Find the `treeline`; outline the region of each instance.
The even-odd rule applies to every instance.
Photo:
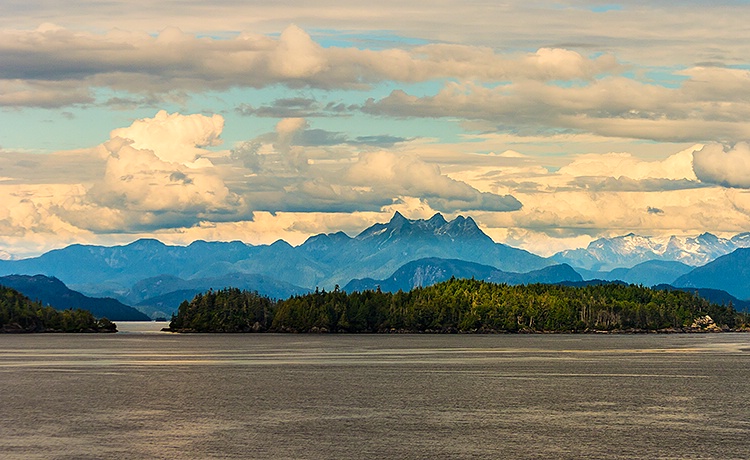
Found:
[[[747,326],[749,316],[737,313],[731,306],[717,305],[690,293],[676,290],[658,290],[632,285],[607,284],[576,287],[542,284],[512,286],[467,279],[453,279],[433,286],[395,293],[368,290],[363,292],[321,291],[277,301],[250,292],[233,289],[210,291],[182,304],[169,327],[176,331],[215,332],[394,332],[553,332],[689,330],[696,319],[710,316],[717,326],[728,330]]]
[[[44,306],[38,302],[34,302],[19,292],[6,287],[0,286],[0,332],[117,332],[116,325],[105,318],[97,320],[88,310],[72,309],[59,311],[49,306]]]
[[[178,308],[178,315],[173,315],[170,325],[170,329],[180,331],[211,332],[256,332],[267,331],[271,327],[277,303],[269,298],[250,291],[242,291],[236,288],[231,288],[217,291],[209,290],[206,294],[197,294],[191,302],[184,301]]]

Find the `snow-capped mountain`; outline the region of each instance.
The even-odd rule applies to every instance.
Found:
[[[590,243],[587,248],[563,251],[554,255],[553,260],[589,270],[606,271],[621,267],[632,267],[640,263],[652,260],[674,261],[693,266],[700,266],[712,261],[739,248],[750,247],[750,233],[739,234],[730,239],[718,237],[708,232],[694,237],[675,236],[663,237],[640,236],[631,233],[626,235],[612,238],[600,238]]]

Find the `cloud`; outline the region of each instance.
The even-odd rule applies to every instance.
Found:
[[[278,123],[274,132],[237,145],[231,152],[232,161],[239,162],[253,172],[242,178],[226,179],[234,191],[245,198],[255,211],[286,212],[375,212],[404,200],[414,198],[425,201],[436,210],[451,212],[482,209],[502,212],[518,210],[522,203],[508,194],[482,192],[462,181],[453,179],[441,172],[438,164],[425,162],[414,155],[394,150],[372,150],[373,143],[389,144],[404,140],[391,136],[375,136],[353,141],[343,134],[310,128],[305,119],[284,119]],[[311,156],[315,158],[303,164],[296,162]]]
[[[51,109],[76,105],[84,105],[94,103],[95,99],[90,89],[75,81],[50,81],[13,78],[11,79],[0,79],[0,106],[13,107],[34,107]]]
[[[283,78],[305,80],[323,72],[329,64],[325,58],[323,48],[312,40],[307,33],[295,25],[291,25],[284,30],[280,36],[270,61],[270,70]]]
[[[352,140],[348,140],[347,143],[355,145],[365,145],[383,147],[391,147],[395,144],[409,141],[410,139],[402,137],[389,135],[370,135],[366,136],[359,136]]]
[[[655,214],[659,215],[664,214],[664,210],[662,210],[662,209],[649,206],[648,208],[647,206],[647,212],[650,214]]]
[[[137,149],[131,141],[116,137],[105,144],[105,148],[110,152],[103,180],[89,192],[98,204],[140,212],[172,211],[199,214],[224,208],[230,198],[230,193],[220,178],[210,172],[202,171],[197,172],[180,164],[164,161],[153,151],[146,149]]]
[[[308,158],[304,149],[296,145],[295,139],[308,125],[307,121],[303,118],[285,118],[278,122],[276,126],[276,141],[273,145],[276,150],[281,154],[291,168],[295,170],[300,170],[308,167]]]
[[[693,166],[697,177],[703,182],[721,185],[727,187],[750,188],[750,144],[746,142],[738,142],[732,147],[725,146],[720,144],[709,144],[693,153]]]
[[[30,0],[23,9],[11,3],[0,6],[0,22],[3,28],[36,27],[40,20],[55,22],[86,30],[96,23],[96,29],[118,28],[154,32],[164,27],[165,19],[184,30],[210,32],[221,35],[223,31],[253,30],[260,33],[275,33],[290,23],[304,24],[311,30],[323,31],[334,40],[360,46],[391,46],[402,37],[417,38],[419,43],[424,41],[464,43],[525,50],[545,47],[574,46],[578,49],[614,50],[623,56],[625,62],[643,62],[647,65],[683,65],[687,62],[719,61],[732,63],[743,62],[749,54],[747,42],[737,39],[737,31],[744,27],[747,13],[747,4],[733,0],[710,2],[627,2],[620,11],[593,12],[590,2],[561,2],[545,0],[532,3],[515,1],[491,3],[468,0],[458,9],[453,2],[440,3],[420,1],[382,4],[359,0],[336,3],[326,8],[298,0],[287,1],[282,4],[271,2],[241,2],[222,0],[213,2],[210,15],[199,2],[181,2],[178,6],[133,0],[102,3],[88,2],[78,4],[74,13],[53,1]],[[356,35],[356,31],[368,31],[368,34]]]
[[[93,88],[106,88],[163,99],[194,91],[226,90],[233,87],[260,88],[280,84],[295,88],[306,87],[328,89],[365,89],[376,83],[390,81],[412,83],[447,78],[499,81],[517,78],[547,80],[589,79],[598,74],[620,71],[620,67],[611,56],[585,57],[575,51],[543,48],[536,52],[523,55],[503,55],[495,53],[491,48],[444,44],[431,44],[410,49],[393,48],[378,50],[321,46],[299,27],[289,24],[277,38],[245,32],[231,38],[197,37],[174,27],[163,29],[157,36],[115,29],[105,34],[74,31],[59,27],[41,27],[31,31],[19,30],[0,31],[0,83],[6,88],[0,101],[3,105],[56,107],[74,103],[91,103]],[[340,103],[324,107],[328,111],[344,110]],[[253,106],[240,106],[240,111],[254,112]]]
[[[706,186],[696,181],[685,180],[657,179],[647,179],[635,180],[628,177],[613,178],[611,177],[579,177],[569,183],[572,188],[586,190],[593,192],[601,192],[605,191],[618,192],[655,191],[654,192],[673,190],[681,190],[704,187]]]
[[[354,138],[350,138],[346,133],[330,131],[321,129],[308,129],[308,125],[300,127],[287,135],[278,134],[278,145],[283,145],[284,142],[293,142],[295,145],[309,147],[340,146],[362,146],[391,147],[395,144],[408,141],[411,139],[386,134],[378,135],[358,136]]]
[[[157,113],[153,118],[136,120],[129,127],[116,129],[111,132],[110,137],[130,140],[131,147],[135,149],[150,150],[160,161],[175,163],[191,167],[210,166],[204,157],[203,162],[195,163],[202,155],[208,153],[203,147],[221,145],[219,137],[223,129],[224,121],[223,116],[215,115],[209,117],[197,114],[184,116],[178,113],[170,114],[163,110]]]
[[[709,229],[713,232],[742,232],[744,226],[750,224],[749,208],[742,208],[736,203],[749,203],[745,197],[725,195],[719,187],[670,191],[592,192],[573,190],[529,194],[521,193],[516,194],[525,206],[516,213],[481,214],[475,217],[489,227],[498,228],[523,229],[535,232],[541,232],[553,237],[559,236],[562,231],[565,236],[588,234],[593,235],[614,236],[634,232],[647,235],[660,234],[696,234]],[[657,209],[663,212],[653,212]]]
[[[203,156],[211,153],[202,147],[218,144],[223,124],[222,116],[214,116],[170,114],[160,110],[154,117],[135,120],[129,127],[112,130],[110,140],[93,150],[105,162],[98,178],[89,176],[84,182],[94,183],[88,186],[78,185],[78,193],[56,202],[50,203],[46,208],[71,225],[96,232],[131,232],[137,230],[192,226],[203,220],[224,220],[229,214],[234,218],[245,209],[241,197],[230,191],[211,161]]]
[[[548,81],[519,79],[492,87],[471,81],[449,82],[434,95],[415,96],[399,89],[378,100],[370,97],[361,109],[372,115],[399,117],[444,118],[484,121],[494,125],[495,129],[522,134],[555,134],[561,132],[583,132],[604,136],[674,142],[704,142],[708,140],[741,139],[750,138],[750,128],[745,121],[750,115],[750,72],[733,69],[713,69],[695,68],[683,73],[689,78],[676,88],[654,84],[622,76],[605,76],[573,85],[560,85]]]
[[[7,30],[0,33],[0,105],[48,107],[101,103],[122,108],[140,100],[150,105],[167,100],[187,101],[194,92],[223,91],[233,88],[264,88],[277,85],[295,88],[368,90],[381,83],[449,82],[437,94],[416,96],[397,88],[387,97],[369,100],[360,107],[365,113],[377,115],[460,119],[486,123],[488,128],[521,133],[587,132],[605,136],[676,142],[700,142],[750,138],[750,128],[745,121],[750,115],[750,71],[724,66],[693,65],[696,60],[681,63],[681,70],[663,69],[666,76],[655,80],[645,71],[632,71],[619,64],[607,47],[599,47],[585,56],[581,51],[545,45],[532,52],[500,52],[488,46],[445,43],[412,44],[393,41],[386,48],[324,47],[298,26],[288,25],[278,37],[244,32],[228,37],[199,37],[170,26],[156,35],[118,30],[97,34],[48,26],[32,30]],[[241,104],[235,108],[241,114],[269,117],[298,118],[353,114],[358,104],[320,103],[313,97],[281,98],[268,105]]]
[[[692,164],[694,147],[669,156],[665,160],[645,161],[628,153],[589,154],[576,156],[573,161],[559,170],[559,174],[568,175],[575,177],[610,177],[616,179],[627,178],[635,180],[653,179],[680,180],[696,180]]]
[[[464,182],[455,180],[441,173],[438,165],[426,163],[418,158],[386,151],[361,153],[357,162],[344,172],[344,182],[350,185],[370,188],[375,191],[394,197],[402,196],[423,198],[434,209],[449,212],[477,210],[484,210],[500,212],[515,211],[523,206],[517,199],[509,195],[501,196],[490,193],[482,193]]]
[[[324,104],[312,98],[298,97],[277,99],[269,104],[260,106],[256,108],[252,104],[243,103],[236,107],[235,111],[241,115],[275,118],[302,118],[321,117],[345,115],[358,110],[359,106],[351,104],[346,106],[343,102],[329,102]]]
[[[274,221],[274,214],[302,216],[309,223],[324,216],[356,214],[374,216],[396,209],[427,215],[434,212],[471,214],[493,236],[513,241],[514,235],[532,235],[531,241],[543,241],[541,235],[566,241],[579,241],[581,235],[678,232],[699,231],[741,231],[750,225],[750,200],[742,189],[728,189],[698,180],[692,169],[694,146],[659,160],[643,160],[630,153],[587,154],[574,157],[558,169],[542,167],[544,161],[526,154],[522,145],[515,143],[514,151],[501,154],[466,154],[473,149],[506,152],[472,136],[464,143],[443,146],[424,139],[399,143],[391,148],[373,150],[370,145],[359,145],[339,134],[317,129],[306,119],[280,119],[274,130],[222,152],[207,148],[221,139],[223,123],[213,116],[158,113],[153,117],[136,120],[129,126],[111,131],[111,140],[87,151],[37,155],[0,152],[0,169],[10,180],[0,183],[0,199],[10,207],[0,218],[0,243],[45,235],[55,241],[82,235],[94,240],[99,235],[136,234],[177,232],[183,235],[214,235],[217,229],[265,229],[248,222],[261,214]],[[60,169],[70,170],[69,184],[51,183]],[[289,159],[294,155],[311,160],[299,168]],[[498,145],[510,145],[505,138]],[[288,231],[297,238],[300,231]]]

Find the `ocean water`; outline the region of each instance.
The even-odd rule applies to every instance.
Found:
[[[0,335],[0,458],[5,459],[480,459],[750,459],[750,334],[636,335],[182,335],[155,332],[162,325],[122,323],[120,334]]]

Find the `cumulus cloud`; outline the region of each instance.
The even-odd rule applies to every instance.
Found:
[[[517,199],[509,195],[502,196],[490,193],[482,193],[464,182],[455,180],[441,173],[438,165],[426,163],[418,158],[386,151],[360,153],[359,160],[344,172],[344,182],[352,185],[369,187],[374,190],[394,196],[421,197],[435,209],[447,212],[474,210],[482,210],[502,212],[519,210],[523,205]]]
[[[161,160],[152,150],[135,148],[130,141],[117,137],[104,144],[110,155],[108,159],[103,180],[92,189],[91,195],[99,204],[141,212],[175,211],[190,212],[196,214],[225,207],[230,194],[227,188],[219,177],[203,171],[195,172],[178,164]]]
[[[729,187],[750,188],[750,144],[746,142],[738,142],[732,147],[725,146],[720,144],[710,144],[703,147],[693,153],[693,165],[696,176],[703,182]]]
[[[628,153],[589,154],[576,156],[573,161],[559,170],[559,174],[569,175],[575,177],[593,176],[598,177],[610,177],[616,179],[626,177],[635,180],[653,179],[682,180],[696,180],[692,164],[694,147],[671,155],[663,160],[645,161]]]
[[[182,115],[178,113],[170,114],[163,110],[157,113],[153,118],[136,120],[129,127],[116,129],[109,134],[112,139],[118,138],[129,140],[133,149],[150,150],[160,161],[175,163],[190,167],[211,166],[204,157],[202,162],[197,162],[203,154],[208,152],[202,147],[215,146],[222,144],[219,137],[223,129],[224,121],[223,117],[216,114],[210,117],[197,114],[189,115]]]
[[[273,146],[285,159],[287,163],[292,169],[299,170],[304,169],[308,167],[308,158],[303,148],[295,144],[295,137],[305,129],[308,125],[307,121],[303,118],[286,118],[278,122],[275,129],[277,136],[276,141]]]
[[[675,234],[696,233],[709,229],[713,232],[740,232],[750,221],[748,213],[732,203],[740,198],[729,196],[717,188],[668,191],[590,192],[583,190],[562,190],[548,193],[518,194],[518,198],[523,201],[525,207],[516,213],[484,215],[480,216],[487,226],[498,228],[518,228],[543,233],[556,238],[564,230],[566,236],[586,234],[612,236],[635,232],[642,234]]]
[[[30,232],[36,235],[112,234],[116,232],[177,231],[192,235],[212,235],[220,229],[263,228],[246,222],[262,215],[273,221],[275,214],[295,213],[311,222],[322,214],[373,213],[378,216],[385,210],[407,209],[428,215],[436,210],[448,214],[469,213],[497,238],[536,234],[575,242],[581,234],[670,232],[682,229],[739,231],[750,225],[750,201],[742,190],[728,189],[696,180],[706,175],[691,171],[695,146],[659,160],[645,160],[628,153],[578,155],[559,169],[544,169],[539,160],[525,154],[523,147],[500,154],[439,155],[431,143],[407,142],[392,149],[373,150],[350,143],[331,145],[335,137],[326,132],[307,138],[305,133],[316,131],[306,119],[281,119],[274,130],[220,154],[206,148],[221,139],[222,120],[209,116],[159,113],[153,117],[134,121],[130,126],[112,131],[110,140],[86,153],[60,153],[45,157],[0,155],[0,168],[14,175],[0,187],[1,200],[11,204],[0,216],[0,233],[17,240]],[[55,178],[44,171],[50,168],[73,168],[76,161],[82,166],[72,176],[72,184],[32,185],[25,183],[34,174],[47,181]],[[297,168],[287,159],[295,149],[312,159],[305,168]],[[323,136],[323,141],[310,142],[314,136]],[[195,167],[203,158],[206,167]],[[471,139],[464,147],[478,145]]]
[[[202,156],[210,152],[202,147],[218,144],[224,120],[218,116],[168,114],[162,110],[155,117],[136,120],[129,127],[113,130],[110,140],[89,152],[89,160],[104,163],[97,176],[89,176],[82,182],[94,185],[77,185],[75,191],[46,204],[44,208],[72,226],[96,232],[125,232],[148,228],[188,227],[206,219],[221,220],[228,214],[235,216],[244,211],[242,199],[230,190],[211,162]],[[97,169],[88,168],[89,174],[97,174]],[[54,154],[52,158],[65,157],[65,154]]]

